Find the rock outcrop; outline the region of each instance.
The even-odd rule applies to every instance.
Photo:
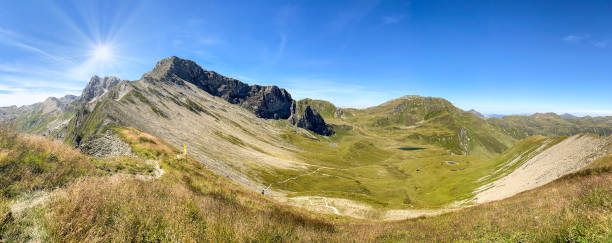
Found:
[[[56,111],[64,109],[65,107],[73,102],[78,99],[78,97],[73,95],[66,95],[66,96],[59,98],[51,97],[46,99],[41,105],[42,113],[45,114]]]
[[[93,156],[97,158],[112,157],[124,155],[131,155],[131,149],[129,145],[121,140],[121,138],[114,132],[108,129],[104,134],[104,135],[98,138],[93,138],[86,141],[79,145],[80,150],[85,153],[89,155]]]
[[[255,113],[258,117],[272,119],[286,119],[291,115],[290,110],[292,99],[290,95],[287,91],[276,86],[269,86],[249,85],[235,79],[226,77],[212,71],[205,70],[193,61],[183,59],[176,57],[169,57],[158,62],[153,70],[145,74],[142,79],[152,81],[159,80],[165,82],[170,82],[180,84],[187,82],[194,84],[199,88],[215,96],[220,97],[233,104],[237,104]]]
[[[288,120],[292,124],[305,129],[310,130],[318,134],[328,136],[334,133],[333,129],[326,124],[324,120],[321,116],[317,111],[312,109],[310,105],[301,105],[294,101],[291,107],[291,115]]]
[[[111,76],[102,78],[96,75],[91,78],[90,81],[84,89],[81,96],[81,102],[87,103],[92,101],[103,94],[107,91],[121,82],[119,78]]]

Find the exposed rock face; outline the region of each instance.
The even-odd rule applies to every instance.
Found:
[[[238,80],[220,75],[215,72],[202,69],[199,65],[192,61],[183,59],[176,57],[169,57],[158,62],[153,70],[143,75],[143,79],[148,80],[157,80],[181,84],[185,81],[193,84],[205,91],[215,96],[221,97],[231,103],[240,105],[255,113],[259,117],[263,118],[286,119],[291,115],[290,110],[292,99],[290,95],[287,91],[276,86],[270,86],[248,85]]]
[[[71,95],[66,95],[66,96],[59,98],[52,97],[48,98],[43,102],[42,103],[42,113],[45,114],[55,111],[61,110],[65,107],[70,104],[78,98],[77,96]]]
[[[291,116],[288,118],[289,122],[297,126],[305,129],[310,130],[318,134],[328,136],[333,134],[334,132],[325,122],[318,112],[314,110],[309,106],[301,106],[296,103],[298,102],[293,102],[291,108]]]
[[[84,89],[80,100],[86,103],[91,102],[91,101],[105,93],[106,91],[120,83],[122,81],[116,77],[106,77],[102,78],[98,76],[93,76],[90,81]]]
[[[98,158],[119,156],[122,155],[131,155],[131,149],[129,145],[121,140],[113,131],[109,130],[101,137],[97,138],[88,140],[82,143],[79,147],[83,152],[90,155]]]

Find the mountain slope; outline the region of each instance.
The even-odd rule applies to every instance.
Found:
[[[253,112],[259,117],[264,118],[285,119],[290,116],[290,108],[292,100],[290,95],[287,91],[276,86],[270,86],[248,85],[235,79],[225,77],[214,72],[205,70],[194,62],[176,57],[170,57],[159,61],[151,72],[144,74],[142,80],[156,80],[179,84],[186,82],[190,83],[214,96],[220,97],[233,104],[238,104]]]
[[[517,141],[497,128],[488,124],[482,119],[455,107],[449,102],[440,98],[413,96],[405,96],[377,106],[361,110],[353,109],[342,109],[342,120],[352,125],[366,128],[378,134],[392,134],[398,139],[420,143],[432,143],[447,149],[454,154],[475,154],[486,157],[491,157],[503,151]]]
[[[117,126],[131,126],[152,134],[169,142],[176,147],[181,147],[186,144],[191,155],[218,173],[224,175],[228,175],[245,186],[255,189],[257,185],[237,170],[248,171],[251,166],[259,167],[274,166],[285,168],[299,167],[300,165],[291,159],[291,155],[280,148],[290,146],[277,140],[280,130],[277,126],[278,121],[262,119],[244,108],[230,104],[221,98],[213,96],[190,83],[177,84],[150,79],[137,80],[139,81],[121,83],[99,98],[94,108],[81,110],[69,126],[74,130],[67,138],[69,142],[78,145],[98,139],[111,128]]]
[[[481,139],[476,127],[470,126],[471,120],[482,122],[479,118],[458,110],[448,102],[440,99],[423,98],[436,113],[415,130],[421,135],[424,131],[435,132],[434,137],[427,133],[421,137],[410,136],[414,131],[398,132],[392,128],[399,125],[379,126],[370,120],[379,116],[386,116],[390,106],[381,106],[380,111],[360,110],[349,111],[330,121],[343,121],[345,125],[337,125],[338,132],[330,137],[314,135],[290,125],[286,120],[270,120],[257,117],[257,113],[242,104],[232,104],[226,100],[230,95],[218,97],[201,88],[207,79],[199,78],[188,82],[182,78],[202,77],[199,67],[176,58],[163,60],[141,80],[119,83],[81,109],[67,127],[70,132],[65,140],[91,154],[101,155],[99,148],[112,146],[113,135],[112,127],[130,126],[158,137],[177,147],[187,146],[189,154],[215,172],[228,177],[251,190],[260,191],[264,188],[269,194],[282,196],[321,195],[338,197],[361,201],[374,205],[393,208],[418,207],[438,207],[469,195],[476,180],[486,174],[488,166],[485,157],[502,150],[505,145],[489,136]],[[317,121],[315,111],[320,108],[327,117],[332,113],[313,101],[299,102],[295,105],[303,108],[316,107],[310,110],[311,120]],[[434,181],[422,178],[433,173],[448,174],[447,180]],[[464,162],[459,173],[443,163],[448,160]],[[413,145],[424,146],[425,151],[406,151],[399,148]],[[454,156],[463,152],[475,154],[471,157]],[[382,182],[400,185],[394,188],[386,187]],[[424,119],[425,114],[417,114],[414,119]],[[435,196],[426,195],[430,187]],[[463,141],[465,146],[459,147],[457,141]],[[383,178],[375,179],[373,174],[378,174]],[[442,163],[431,167],[433,161]],[[324,104],[328,109],[334,105]],[[415,107],[416,112],[424,107]],[[179,64],[168,64],[169,60]]]
[[[79,97],[71,95],[67,95],[60,98],[51,97],[42,102],[19,107],[4,107],[0,108],[0,121],[6,121],[12,124],[17,131],[43,135],[48,136],[61,136],[64,134],[60,134],[61,129],[74,115],[78,108],[79,107],[73,104]]]
[[[517,139],[521,139],[533,135],[558,136],[571,136],[582,133],[590,133],[602,136],[607,136],[612,134],[612,117],[577,117],[565,115],[563,117],[553,113],[537,113],[530,116],[505,116],[501,118],[488,118],[486,122],[500,128]]]
[[[12,136],[4,130],[0,133],[0,147],[3,152],[0,160],[3,169],[28,168],[33,161],[27,158],[35,158],[45,168],[35,177],[24,177],[20,185],[46,185],[36,178],[54,179],[45,175],[60,175],[71,167],[87,173],[68,174],[57,189],[29,194],[25,189],[0,202],[0,241],[16,242],[37,241],[59,242],[72,241],[194,241],[323,242],[437,242],[459,241],[480,242],[608,242],[612,237],[611,204],[612,157],[608,156],[595,162],[589,167],[537,188],[506,199],[436,216],[394,222],[360,221],[309,213],[279,203],[244,189],[202,167],[199,162],[178,156],[179,151],[159,139],[131,128],[115,128],[130,145],[136,156],[117,159],[93,160],[64,145],[43,138]],[[157,161],[165,173],[159,176],[149,176],[150,160]],[[125,164],[140,168],[131,171],[123,169]],[[4,189],[5,184],[0,184],[0,189]]]
[[[599,137],[592,135],[577,135],[560,139],[556,141],[544,141],[541,146],[536,149],[535,153],[527,155],[529,158],[521,161],[522,158],[518,157],[501,165],[502,167],[513,166],[518,166],[511,173],[478,189],[475,198],[477,203],[481,203],[506,198],[520,192],[538,187],[556,179],[562,176],[576,171],[583,168],[592,162],[608,154],[612,153],[612,137]]]
[[[172,147],[187,147],[188,154],[211,170],[253,191],[261,192],[296,205],[305,203],[334,214],[380,219],[409,217],[419,210],[444,210],[471,200],[479,187],[498,179],[519,167],[517,162],[498,174],[498,166],[504,166],[517,155],[531,149],[527,144],[540,142],[527,139],[516,146],[518,140],[473,114],[457,108],[442,98],[405,96],[368,109],[341,109],[326,101],[306,99],[295,102],[284,89],[246,84],[203,69],[192,61],[172,57],[160,61],[152,71],[135,81],[121,81],[116,78],[93,77],[80,99],[72,103],[77,109],[69,123],[61,127],[66,142],[95,157],[122,156],[130,153],[129,145],[123,142],[117,128],[131,127],[165,141]],[[364,205],[358,216],[350,206]],[[337,202],[344,205],[329,206]]]

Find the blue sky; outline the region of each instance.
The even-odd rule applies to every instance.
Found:
[[[443,97],[464,109],[475,109],[485,113],[513,114],[551,111],[612,116],[612,1],[314,1],[226,1],[7,1],[0,9],[0,106],[29,104],[43,100],[47,97],[79,93],[92,75],[114,75],[126,80],[135,80],[151,69],[159,59],[173,55],[194,60],[205,68],[253,84],[277,85],[289,90],[294,98],[316,98],[328,100],[342,107],[367,107],[408,94]]]

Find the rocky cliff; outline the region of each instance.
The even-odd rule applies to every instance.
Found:
[[[293,101],[291,108],[291,116],[287,119],[290,123],[302,128],[313,131],[318,134],[328,136],[333,134],[334,132],[331,127],[329,127],[321,116],[317,111],[312,109],[310,105],[300,105],[299,102]]]
[[[181,84],[184,82],[188,82],[213,95],[220,97],[233,104],[237,104],[253,112],[259,117],[263,118],[282,119],[287,119],[290,115],[290,108],[292,100],[291,96],[287,91],[276,86],[269,86],[249,85],[235,79],[223,76],[215,72],[202,69],[199,65],[192,61],[183,59],[176,57],[169,57],[158,62],[153,70],[143,75],[143,79],[153,81],[157,80]]]
[[[81,96],[80,100],[86,103],[94,100],[106,92],[113,87],[120,83],[121,81],[119,78],[111,76],[102,78],[96,75],[91,78],[90,81],[84,89]]]

